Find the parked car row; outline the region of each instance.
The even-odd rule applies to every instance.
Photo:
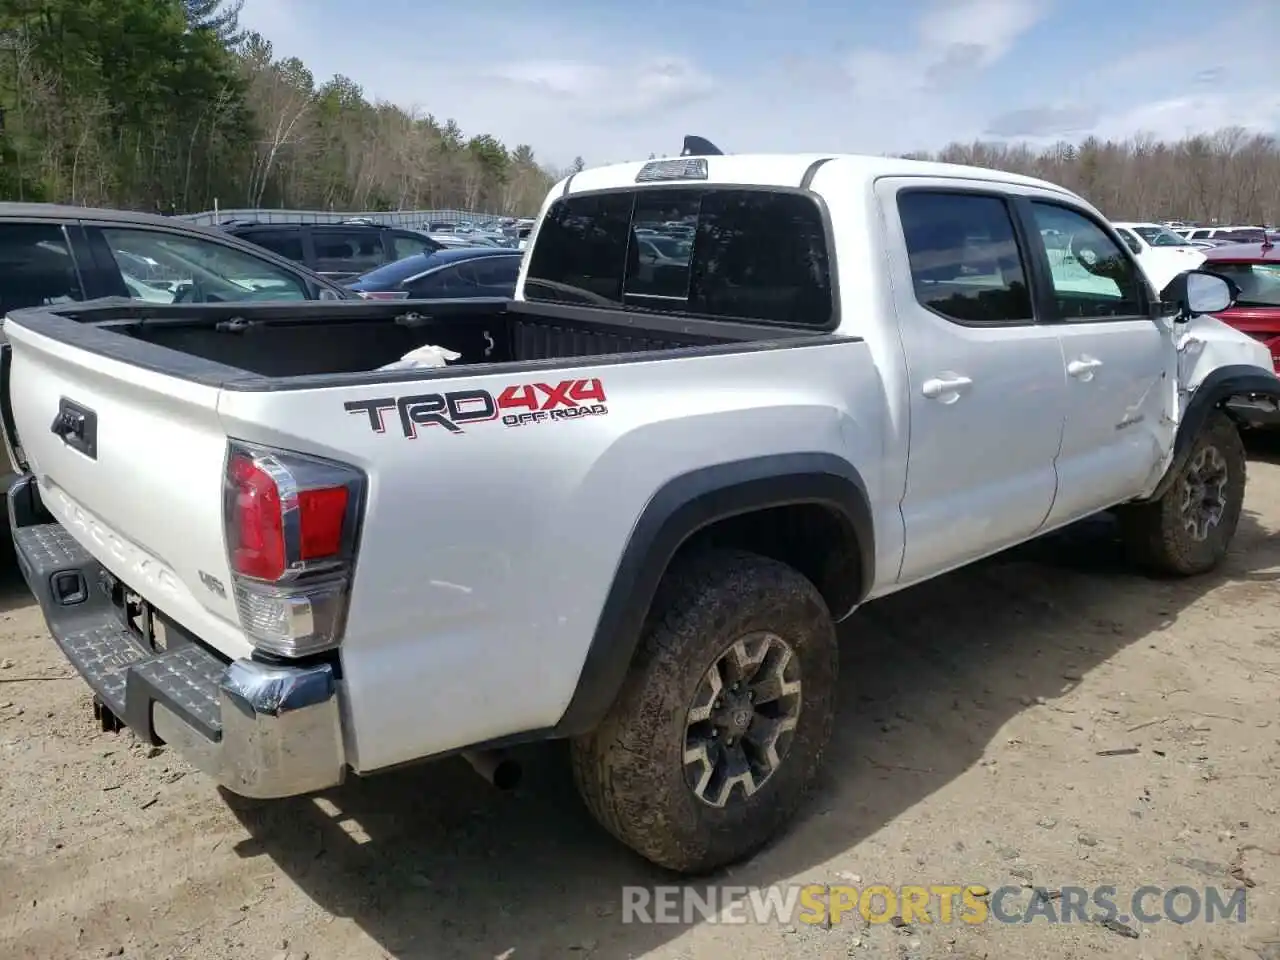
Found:
[[[350,299],[354,295],[336,283],[270,251],[223,231],[149,214],[54,205],[0,203],[0,310],[5,314],[24,307],[47,306],[102,297],[126,297],[153,303]]]
[[[404,257],[442,249],[444,244],[421,232],[372,224],[349,221],[341,224],[263,223],[238,221],[221,225],[225,232],[283,256],[335,281],[348,280]]]
[[[393,290],[393,278],[412,278],[413,295],[445,298],[511,296],[522,255],[516,250],[472,244],[440,243],[413,231],[366,224],[225,224],[216,229],[145,213],[40,204],[0,203],[0,315],[26,307],[49,306],[104,297],[125,297],[153,304],[355,299],[367,293]],[[482,268],[474,262],[485,254],[498,255]],[[406,265],[388,273],[382,269],[395,264]]]
[[[1268,237],[1269,232],[1265,227],[1254,225],[1237,225],[1235,226],[1203,227],[1186,227],[1175,231],[1188,240],[1234,242],[1261,242]]]
[[[454,246],[478,246],[523,249],[534,221],[530,219],[509,217],[503,217],[476,221],[429,221],[423,224],[423,231],[441,244]]]

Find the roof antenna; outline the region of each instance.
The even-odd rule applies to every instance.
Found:
[[[681,156],[715,156],[724,155],[722,151],[707,139],[693,135],[685,135]]]

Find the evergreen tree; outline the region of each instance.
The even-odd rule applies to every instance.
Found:
[[[212,32],[225,47],[236,48],[247,38],[247,32],[240,28],[239,19],[245,0],[182,0],[188,23],[193,30],[204,29]]]

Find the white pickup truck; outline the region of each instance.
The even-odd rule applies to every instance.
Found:
[[[7,320],[5,436],[23,478],[10,491],[10,521],[21,566],[59,646],[93,689],[101,719],[175,748],[231,791],[261,799],[308,793],[408,762],[460,754],[498,782],[519,772],[503,748],[541,738],[570,738],[576,779],[589,809],[612,834],[653,862],[678,871],[704,872],[755,852],[793,815],[812,782],[833,723],[838,624],[860,605],[1101,511],[1117,509],[1136,561],[1177,576],[1204,573],[1223,560],[1241,513],[1246,462],[1238,427],[1276,419],[1280,387],[1265,347],[1202,314],[1227,307],[1230,283],[1200,271],[1182,275],[1159,297],[1109,224],[1080,197],[1046,182],[987,170],[874,157],[709,155],[587,169],[558,183],[541,210],[513,301],[158,305],[113,301],[14,312]],[[634,233],[675,225],[693,237],[684,258],[642,263]],[[446,368],[377,370],[425,343],[460,355]],[[1048,258],[1043,237],[1068,237],[1072,257]]]

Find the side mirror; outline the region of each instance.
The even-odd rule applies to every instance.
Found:
[[[1216,313],[1228,309],[1239,295],[1240,289],[1232,280],[1206,270],[1188,270],[1177,275],[1161,292],[1161,302],[1171,309],[1175,320],[1184,322],[1198,315]]]

